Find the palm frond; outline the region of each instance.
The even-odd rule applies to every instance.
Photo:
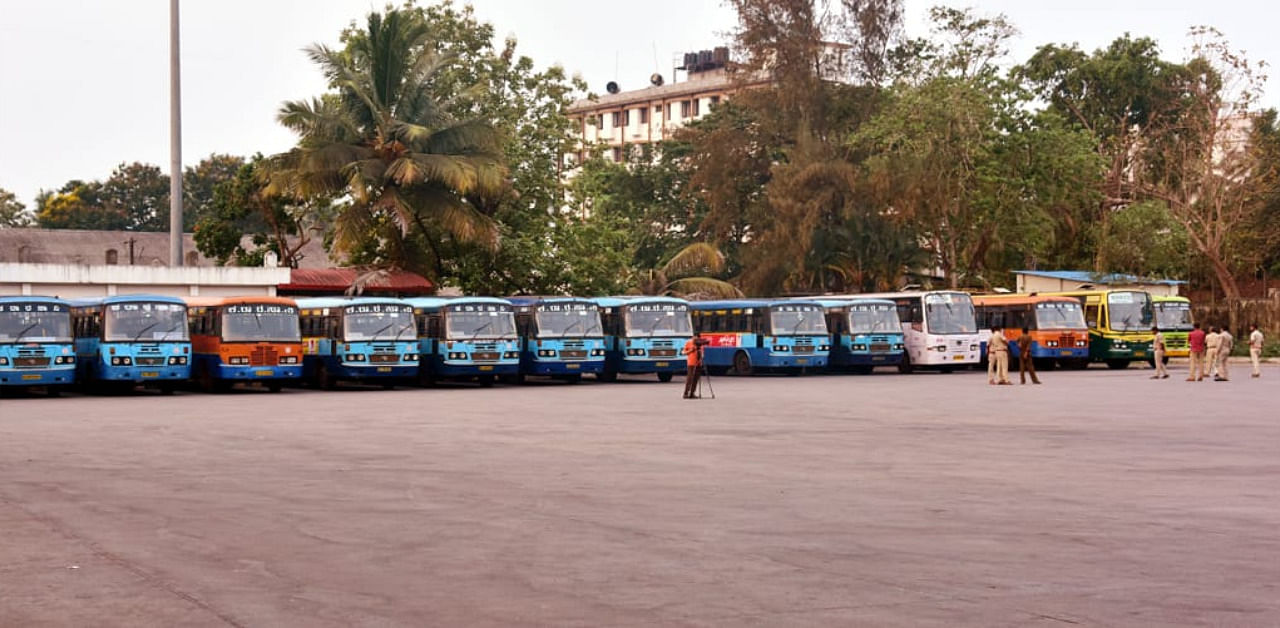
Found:
[[[725,281],[707,277],[688,277],[670,281],[663,291],[682,298],[697,299],[738,298],[743,296],[742,292],[735,286]]]
[[[703,242],[695,242],[682,249],[670,260],[662,266],[661,271],[669,277],[681,277],[698,272],[709,274],[718,274],[724,271],[725,263],[725,257],[714,245]]]

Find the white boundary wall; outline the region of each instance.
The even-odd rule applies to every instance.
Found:
[[[277,286],[290,282],[290,268],[236,267],[185,267],[0,263],[0,295],[37,295],[74,298],[136,293],[150,293],[177,296],[196,296],[275,295]]]

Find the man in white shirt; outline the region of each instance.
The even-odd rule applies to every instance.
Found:
[[[1261,373],[1260,368],[1260,361],[1264,338],[1256,323],[1250,325],[1251,332],[1248,339],[1252,366],[1252,378],[1259,378]]]

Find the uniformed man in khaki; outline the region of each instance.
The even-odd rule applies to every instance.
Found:
[[[1227,328],[1223,328],[1220,333],[1220,344],[1217,356],[1218,360],[1216,381],[1229,381],[1229,370],[1228,365],[1230,354],[1234,346],[1234,339]]]
[[[1204,375],[1213,379],[1217,375],[1218,353],[1222,343],[1222,338],[1218,327],[1211,326],[1209,332],[1206,336],[1206,351],[1205,360],[1207,373]]]
[[[1260,365],[1261,355],[1264,343],[1264,338],[1256,323],[1250,325],[1251,331],[1249,338],[1249,342],[1250,356],[1252,368],[1252,378],[1259,378],[1261,374]]]
[[[1157,326],[1152,328],[1154,336],[1153,343],[1155,374],[1151,376],[1151,379],[1164,379],[1169,377],[1164,363],[1166,352],[1165,338]]]
[[[997,385],[1012,385],[1008,378],[1008,363],[1009,359],[1008,348],[1008,342],[1000,329],[993,329],[991,337],[988,342],[988,366],[989,384]]]

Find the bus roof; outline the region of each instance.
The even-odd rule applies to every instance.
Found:
[[[70,302],[72,306],[81,307],[122,303],[153,302],[167,303],[184,305],[186,303],[180,298],[167,295],[141,293],[139,294],[115,295],[110,296],[75,299]]]
[[[1070,296],[1047,294],[1026,294],[1019,293],[1015,294],[976,295],[972,297],[975,304],[979,306],[988,304],[1023,305],[1048,302],[1067,302],[1079,304],[1079,300]]]
[[[888,299],[866,298],[845,298],[837,299],[825,298],[812,299],[812,301],[821,305],[825,308],[830,309],[845,307],[856,304],[861,305],[882,305],[895,306],[894,302]]]
[[[39,296],[29,295],[12,295],[8,296],[0,296],[0,303],[39,303],[63,305],[71,305],[68,300],[56,297]]]
[[[563,296],[516,296],[506,298],[506,301],[515,306],[527,306],[548,303],[586,302],[596,304],[593,300],[585,297]]]
[[[1190,304],[1189,298],[1181,296],[1163,295],[1158,296],[1153,294],[1151,297],[1152,301],[1156,303],[1167,302],[1177,302]]]
[[[375,304],[390,305],[407,305],[407,300],[390,297],[308,297],[296,299],[298,307],[307,309],[320,308],[340,308],[355,305],[371,305]]]
[[[804,298],[807,299],[827,299],[840,300],[863,299],[885,299],[892,300],[905,297],[920,297],[927,294],[939,294],[943,293],[952,294],[969,294],[960,290],[920,290],[918,291],[910,291],[871,293],[833,294]]]
[[[454,304],[478,304],[511,305],[510,301],[502,298],[483,296],[462,296],[458,297],[414,297],[401,300],[410,304],[416,309],[435,310]]]
[[[810,299],[787,299],[783,300],[763,299],[736,299],[730,300],[696,301],[690,302],[690,309],[704,311],[708,310],[731,309],[760,308],[768,308],[778,305],[810,305],[822,307],[818,301]]]
[[[298,303],[293,298],[262,295],[253,295],[249,296],[213,297],[182,297],[182,301],[190,307],[218,307],[228,305],[251,304],[267,304],[286,305],[296,307]]]
[[[687,305],[689,302],[683,299],[666,296],[647,296],[637,295],[635,296],[623,296],[595,297],[590,299],[598,305],[602,307],[615,307],[629,305],[651,303],[665,303],[678,305],[683,304]]]

